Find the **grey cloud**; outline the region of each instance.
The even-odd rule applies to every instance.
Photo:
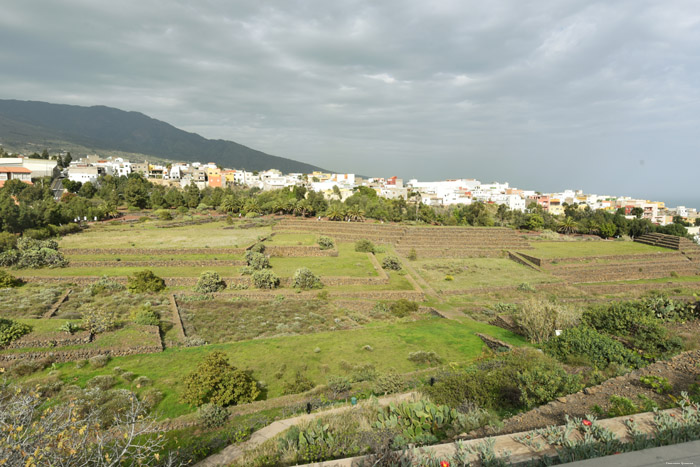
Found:
[[[142,112],[207,137],[230,139],[275,154],[338,170],[370,174],[428,178],[465,177],[510,181],[520,186],[547,190],[571,187],[607,193],[700,201],[690,188],[700,165],[697,161],[700,69],[700,4],[692,0],[625,0],[614,2],[576,0],[420,1],[284,1],[258,2],[130,0],[120,2],[8,0],[0,17],[0,94],[5,97],[87,105],[103,104]],[[684,170],[665,169],[670,162]]]

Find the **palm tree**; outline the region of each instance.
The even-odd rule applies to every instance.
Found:
[[[564,234],[570,234],[578,232],[578,225],[576,221],[571,217],[565,217],[565,219],[559,223],[558,228],[557,226],[557,231]]]
[[[341,206],[336,205],[333,205],[326,211],[326,215],[330,221],[342,221],[345,217],[344,211]]]
[[[347,212],[347,216],[350,221],[363,221],[365,212],[357,205],[350,207]]]
[[[229,195],[224,198],[221,202],[219,208],[222,212],[227,213],[232,213],[236,211],[238,207],[238,203],[234,197]]]

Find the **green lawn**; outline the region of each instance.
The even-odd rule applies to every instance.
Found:
[[[297,233],[283,233],[277,232],[264,243],[276,246],[291,246],[301,245],[310,246],[317,245],[316,241],[319,236],[315,234]]]
[[[152,254],[143,255],[123,254],[91,255],[86,255],[82,254],[78,255],[71,254],[65,255],[69,262],[74,261],[169,261],[202,261],[219,260],[226,261],[239,260],[243,259],[243,254],[159,254],[157,250],[153,250]]]
[[[607,240],[607,241],[600,240],[601,241],[535,241],[531,242],[532,250],[524,251],[525,254],[539,258],[547,259],[558,258],[613,255],[644,254],[659,252],[670,252],[671,250],[666,248],[651,246],[635,242]]]
[[[59,331],[59,327],[67,322],[71,322],[80,325],[81,320],[63,319],[57,319],[54,318],[50,319],[20,319],[16,320],[32,327],[31,337],[42,338],[48,336],[57,335],[66,336],[66,332]]]
[[[357,330],[323,332],[314,334],[255,340],[190,348],[175,348],[159,353],[113,358],[106,367],[99,369],[87,367],[78,370],[73,363],[58,364],[61,379],[68,383],[83,385],[96,374],[111,374],[114,367],[152,378],[155,387],[166,395],[157,410],[164,417],[172,417],[191,412],[191,408],[178,402],[183,378],[212,350],[224,351],[237,367],[252,370],[255,378],[267,382],[268,398],[280,396],[284,381],[292,378],[296,371],[301,371],[319,385],[324,383],[329,376],[346,374],[343,365],[373,364],[380,373],[392,370],[404,373],[421,368],[407,359],[409,353],[419,350],[435,351],[447,362],[469,362],[480,355],[486,346],[474,333],[483,332],[516,345],[523,345],[525,340],[502,329],[470,320],[459,322],[435,318],[431,318],[412,322],[388,323],[373,323]],[[140,391],[123,381],[118,387],[127,387]],[[362,350],[365,345],[372,346],[372,351]]]
[[[256,241],[259,236],[269,235],[271,227],[248,228],[244,229],[236,228],[237,224],[230,226],[225,221],[220,221],[204,224],[167,228],[157,228],[158,222],[150,222],[119,225],[101,224],[92,226],[84,232],[63,237],[60,242],[61,248],[183,248],[226,247],[231,248],[247,246]]]
[[[411,263],[417,272],[436,290],[459,290],[479,287],[500,286],[515,286],[525,282],[533,284],[558,281],[554,277],[548,274],[539,272],[504,258],[466,258],[464,259],[446,259],[418,260]],[[444,280],[448,276],[454,280]]]
[[[322,276],[340,276],[361,277],[376,276],[378,275],[366,253],[355,252],[353,244],[338,244],[339,255],[336,257],[325,256],[321,257],[276,257],[270,258],[270,263],[274,272],[280,276],[285,277],[291,277],[297,269],[301,267],[308,267],[316,274]]]

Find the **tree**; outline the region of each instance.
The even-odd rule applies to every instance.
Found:
[[[191,208],[195,208],[198,206],[201,199],[201,194],[199,189],[194,183],[190,183],[185,189],[185,193],[184,198],[187,207]]]
[[[149,187],[150,183],[137,174],[131,174],[127,182],[124,191],[125,199],[129,205],[134,206],[140,209],[144,209],[148,206],[149,198]]]
[[[564,234],[571,234],[577,232],[578,226],[576,222],[573,218],[569,217],[565,217],[565,219],[560,222],[557,228],[557,231]]]
[[[694,223],[695,226],[700,226],[700,217],[696,217],[698,218],[695,218]]]
[[[630,214],[634,216],[638,219],[641,219],[642,215],[643,217],[644,212],[643,208],[639,207],[633,207],[630,212]]]
[[[97,191],[95,187],[92,183],[88,181],[82,185],[78,191],[78,194],[83,197],[88,198],[88,199],[94,197]]]
[[[341,206],[336,204],[331,205],[326,214],[329,220],[334,221],[342,221],[345,217],[345,213]]]
[[[195,291],[202,293],[212,293],[221,291],[226,288],[226,283],[217,272],[211,271],[206,271],[201,274],[195,287]]]
[[[128,276],[127,281],[127,287],[130,292],[138,293],[147,292],[159,292],[165,289],[165,280],[157,276],[150,270],[144,270],[142,271],[135,272],[133,276]]]
[[[294,272],[292,283],[292,287],[304,290],[315,289],[324,287],[319,277],[314,274],[311,270],[305,267],[301,267]]]
[[[184,382],[185,388],[181,401],[194,406],[199,406],[208,403],[224,407],[252,401],[256,399],[260,392],[257,384],[249,374],[232,366],[229,362],[225,354],[219,351],[214,351],[206,357],[204,361],[200,363],[194,371],[185,377]]]

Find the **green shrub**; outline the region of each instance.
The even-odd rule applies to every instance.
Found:
[[[265,244],[261,242],[255,243],[257,244],[252,245],[248,251],[256,253],[264,253],[266,249]]]
[[[375,248],[374,244],[370,241],[366,239],[360,239],[362,240],[358,240],[355,244],[355,248],[354,248],[356,252],[362,252],[373,253],[375,252]]]
[[[96,368],[101,368],[105,366],[109,361],[109,356],[105,354],[100,354],[102,355],[97,355],[92,357],[88,359],[88,361],[91,367]]]
[[[409,315],[418,311],[419,307],[419,303],[411,301],[404,299],[400,299],[395,302],[391,304],[389,308],[391,313],[396,316],[400,318],[405,317]]]
[[[607,413],[608,417],[615,417],[631,415],[640,412],[640,409],[629,399],[625,397],[616,395],[611,395],[609,398],[610,407]]]
[[[335,246],[334,240],[330,237],[326,236],[319,236],[317,240],[317,244],[318,244],[320,249],[322,250],[326,250],[334,248]]]
[[[556,329],[566,329],[577,325],[579,320],[579,314],[578,310],[559,304],[555,304],[548,301],[536,298],[530,298],[521,304],[515,314],[515,320],[517,324],[531,342],[538,343],[542,343],[551,337]]]
[[[319,289],[323,287],[323,285],[319,277],[313,274],[311,270],[305,267],[303,267],[296,270],[293,276],[292,283],[292,287],[297,288],[304,290],[315,289]]]
[[[552,338],[542,346],[545,352],[561,360],[565,361],[573,357],[583,356],[596,367],[602,369],[606,368],[613,363],[633,368],[640,368],[644,363],[639,355],[628,349],[621,343],[586,326],[580,326],[565,330],[558,336]]]
[[[255,270],[261,270],[265,269],[270,268],[269,258],[262,253],[258,252],[248,251],[245,255],[245,259],[249,267]]]
[[[411,248],[408,253],[407,257],[410,261],[414,261],[417,260],[417,254],[415,249],[413,248]]]
[[[392,270],[398,271],[402,269],[402,265],[397,256],[390,255],[383,258],[382,263],[382,268]]]
[[[21,269],[37,268],[48,267],[52,268],[59,267],[64,267],[68,264],[63,256],[58,250],[58,243],[54,240],[36,240],[27,236],[17,239],[16,245],[16,249],[7,250],[0,255],[0,267],[7,267],[12,266]]]
[[[352,387],[351,382],[348,377],[338,376],[333,376],[328,379],[327,386],[332,398],[334,399],[338,397],[342,394],[349,391]]]
[[[148,377],[144,375],[137,377],[133,382],[136,386],[138,388],[149,386],[152,384],[152,380]]]
[[[273,272],[269,270],[261,270],[255,272],[252,276],[252,280],[254,285],[258,288],[265,289],[273,289],[278,287],[280,283],[279,277]]]
[[[394,372],[390,372],[388,373],[382,374],[376,377],[372,388],[372,392],[377,395],[383,395],[401,392],[405,390],[407,386],[407,383],[404,376]]]
[[[517,287],[519,291],[530,292],[535,292],[536,290],[532,285],[526,282],[519,284],[518,287]]]
[[[229,411],[225,408],[218,405],[207,403],[198,408],[197,414],[200,424],[207,428],[218,428],[224,426],[230,417]]]
[[[127,287],[129,291],[133,293],[156,292],[160,292],[166,288],[164,279],[157,276],[150,270],[145,270],[141,271],[135,272],[133,276],[129,276],[127,280]]]
[[[11,319],[0,318],[0,347],[5,347],[15,340],[31,332],[32,328],[28,325]]]
[[[508,313],[506,314],[514,313],[518,311],[518,305],[513,303],[509,303],[499,302],[495,304],[493,308],[496,313]]]
[[[110,375],[98,375],[90,379],[86,384],[86,388],[95,388],[100,390],[105,391],[113,387],[116,383],[114,376]]]
[[[152,410],[162,401],[164,397],[163,393],[159,390],[154,388],[150,388],[140,393],[140,399],[148,409],[148,410]]]
[[[196,292],[203,293],[212,293],[219,292],[225,289],[227,284],[217,272],[211,271],[202,272],[194,289]]]
[[[222,406],[235,405],[240,403],[253,401],[260,393],[257,384],[247,372],[237,369],[229,363],[226,355],[218,351],[214,351],[203,360],[192,373],[188,374],[184,379],[185,388],[181,399],[185,403],[196,406],[200,406],[206,403]]]
[[[90,333],[95,334],[111,331],[117,327],[117,320],[115,310],[111,308],[101,307],[102,308],[87,307],[82,314],[83,325]]]
[[[128,382],[132,382],[136,377],[136,375],[132,372],[128,371],[124,371],[120,376],[124,381]]]
[[[444,280],[450,282],[450,281],[454,281],[454,277],[451,275],[446,275],[444,278]]]
[[[663,394],[670,393],[673,388],[667,378],[654,375],[645,375],[640,377],[640,381],[644,386],[654,390],[657,394]]]
[[[418,351],[409,353],[408,358],[409,361],[419,364],[436,364],[441,363],[443,359],[434,351],[425,351],[422,350]]]
[[[0,232],[0,253],[7,251],[14,250],[17,244],[17,235],[7,232]]]
[[[599,331],[619,336],[628,334],[633,325],[643,322],[648,323],[654,321],[650,311],[642,308],[633,302],[613,302],[609,304],[591,307],[585,311],[582,316],[582,322]]]
[[[170,211],[166,209],[160,209],[156,211],[155,210],[155,214],[158,219],[166,221],[168,220],[172,220],[173,219],[172,215]]]
[[[23,280],[18,279],[4,270],[0,270],[0,289],[7,288],[12,288],[20,286],[23,284]]]
[[[438,375],[437,380],[432,386],[425,387],[423,391],[437,404],[446,404],[456,408],[467,402],[483,408],[492,409],[523,410],[545,403],[557,397],[581,390],[581,380],[579,375],[569,375],[559,362],[533,349],[518,349],[510,352],[499,354],[473,365],[462,371],[451,371]]]
[[[307,377],[300,371],[297,371],[293,379],[284,383],[283,388],[283,394],[288,395],[302,393],[314,388],[315,384]]]
[[[58,329],[60,331],[65,332],[72,335],[80,329],[78,325],[76,323],[67,321],[62,324]]]
[[[130,314],[130,318],[134,323],[142,325],[151,325],[158,326],[160,323],[160,316],[149,304],[145,304],[140,307],[133,309]]]
[[[111,279],[107,276],[103,276],[95,282],[90,285],[90,293],[94,296],[106,292],[111,293],[121,291],[125,289],[124,285]]]

